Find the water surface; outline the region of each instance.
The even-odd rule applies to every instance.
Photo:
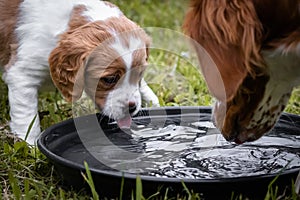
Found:
[[[222,178],[243,177],[270,174],[275,174],[287,169],[300,168],[300,137],[296,134],[287,134],[281,131],[274,131],[258,140],[239,145],[226,141],[210,121],[201,121],[196,117],[182,123],[178,123],[178,119],[175,118],[162,127],[156,124],[146,123],[138,123],[130,130],[123,131],[118,129],[113,133],[106,134],[98,137],[107,137],[112,143],[101,142],[100,143],[93,139],[83,145],[78,141],[68,149],[63,152],[61,156],[70,160],[81,163],[85,160],[90,160],[90,167],[107,170],[119,170],[130,173],[135,173],[158,177],[170,177],[188,179],[209,179]],[[95,162],[91,157],[92,156],[101,162]]]

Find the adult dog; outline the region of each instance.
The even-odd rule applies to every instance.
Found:
[[[285,1],[279,0],[191,0],[191,4],[184,23],[184,30],[192,39],[201,64],[201,68],[211,93],[216,97],[217,101],[214,108],[214,121],[226,139],[238,143],[255,140],[259,138],[273,127],[288,101],[293,87],[299,85],[300,81],[300,0],[289,0]],[[295,184],[298,194],[300,189],[300,172]]]
[[[214,121],[226,139],[238,143],[256,140],[273,127],[288,101],[293,87],[299,85],[300,81],[300,0],[291,0],[285,1],[277,0],[193,0],[187,13],[183,27],[185,31],[192,39],[200,60],[202,71],[212,95],[216,97],[217,101],[214,107]]]

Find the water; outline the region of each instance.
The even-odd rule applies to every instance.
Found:
[[[81,163],[85,160],[89,161],[89,166],[96,169],[115,170],[158,177],[192,179],[210,179],[221,178],[244,177],[278,173],[284,169],[286,170],[300,167],[300,136],[291,134],[279,133],[271,133],[254,142],[251,142],[239,145],[226,141],[210,121],[198,121],[195,119],[188,122],[179,124],[174,122],[162,127],[152,124],[139,124],[125,133],[119,130],[106,135],[112,143],[107,144],[101,140],[98,141],[94,138],[84,145],[86,148],[78,141],[68,149],[62,153],[62,157]]]

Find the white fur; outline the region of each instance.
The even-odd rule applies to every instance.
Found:
[[[84,4],[87,8],[88,10],[83,14],[91,21],[104,20],[111,16],[118,17],[123,14],[122,13],[117,7],[110,7],[107,9],[103,9],[103,7],[108,7],[103,3],[105,2],[101,2],[93,0],[80,0],[76,3]]]
[[[262,124],[269,123],[269,125],[273,125],[278,117],[264,116],[264,112],[270,110],[270,108],[278,106],[277,110],[273,110],[275,114],[281,114],[281,106],[285,106],[289,100],[289,96],[288,94],[292,92],[292,88],[300,84],[300,69],[299,65],[300,61],[300,53],[296,51],[286,52],[282,46],[273,51],[267,51],[263,52],[264,58],[269,68],[270,79],[267,83],[263,99],[258,106],[252,121],[246,129],[250,129],[257,124],[259,120],[262,120],[258,123]],[[281,93],[286,90],[285,94]],[[262,107],[260,111],[258,109]]]
[[[139,39],[133,37],[129,38],[129,47],[125,46],[122,42],[120,38],[123,35],[116,35],[115,42],[110,46],[115,49],[122,58],[126,66],[126,73],[122,79],[122,83],[117,86],[117,88],[112,91],[108,94],[106,102],[103,111],[105,114],[117,120],[125,117],[130,114],[128,110],[128,102],[134,102],[137,108],[133,115],[137,113],[141,106],[141,96],[145,97],[144,99],[147,103],[154,102],[153,105],[158,106],[159,105],[158,100],[156,96],[142,78],[141,83],[131,84],[129,81],[133,69],[131,69],[132,63],[132,55],[134,51],[141,48],[145,48],[145,44]],[[148,91],[151,90],[151,92]]]
[[[148,85],[144,79],[142,79],[140,83],[140,92],[143,100],[149,105],[151,105],[155,107],[159,107],[160,103],[159,105],[159,100],[152,90]]]
[[[129,38],[129,45],[128,47],[124,46],[124,45],[121,40],[120,37],[122,37],[122,34],[118,35],[114,34],[116,38],[116,41],[111,45],[122,58],[125,63],[127,69],[128,71],[131,67],[132,61],[132,53],[136,50],[142,48],[146,48],[144,43],[140,40],[136,38],[133,37]]]
[[[69,18],[73,8],[77,5],[85,5],[88,10],[84,12],[84,16],[91,21],[100,20],[104,20],[110,17],[119,17],[122,13],[118,8],[107,5],[103,2],[96,0],[25,0],[20,7],[20,17],[17,25],[16,32],[19,44],[17,52],[17,61],[4,73],[3,78],[8,85],[11,121],[10,125],[13,132],[17,133],[18,136],[24,139],[30,122],[37,116],[26,142],[34,144],[36,139],[40,132],[40,128],[37,109],[38,102],[37,97],[39,88],[46,77],[49,76],[48,59],[50,53],[55,47],[59,39],[59,35],[65,31],[68,27]],[[135,92],[133,98],[139,98]],[[132,89],[132,91],[136,90],[137,88]]]

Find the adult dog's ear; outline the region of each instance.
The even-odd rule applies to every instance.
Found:
[[[90,54],[101,42],[110,37],[110,34],[102,27],[100,23],[90,23],[83,26],[67,32],[61,35],[61,37],[57,47],[52,51],[49,57],[49,63],[51,76],[53,81],[55,85],[60,91],[67,101],[74,101],[78,100],[81,96],[84,88],[84,67],[87,59]]]
[[[186,15],[183,27],[184,31],[194,40],[193,43],[195,45],[199,60],[201,64],[201,68],[209,88],[213,95],[219,99],[223,99],[223,90],[219,90],[224,83],[226,91],[227,98],[233,98],[240,85],[249,73],[254,78],[265,70],[265,64],[263,58],[260,53],[263,36],[262,34],[263,28],[257,15],[253,1],[243,0],[236,1],[234,0],[225,1],[203,0],[191,0],[190,8]],[[215,78],[220,74],[222,78]],[[203,48],[207,51],[203,54]]]

